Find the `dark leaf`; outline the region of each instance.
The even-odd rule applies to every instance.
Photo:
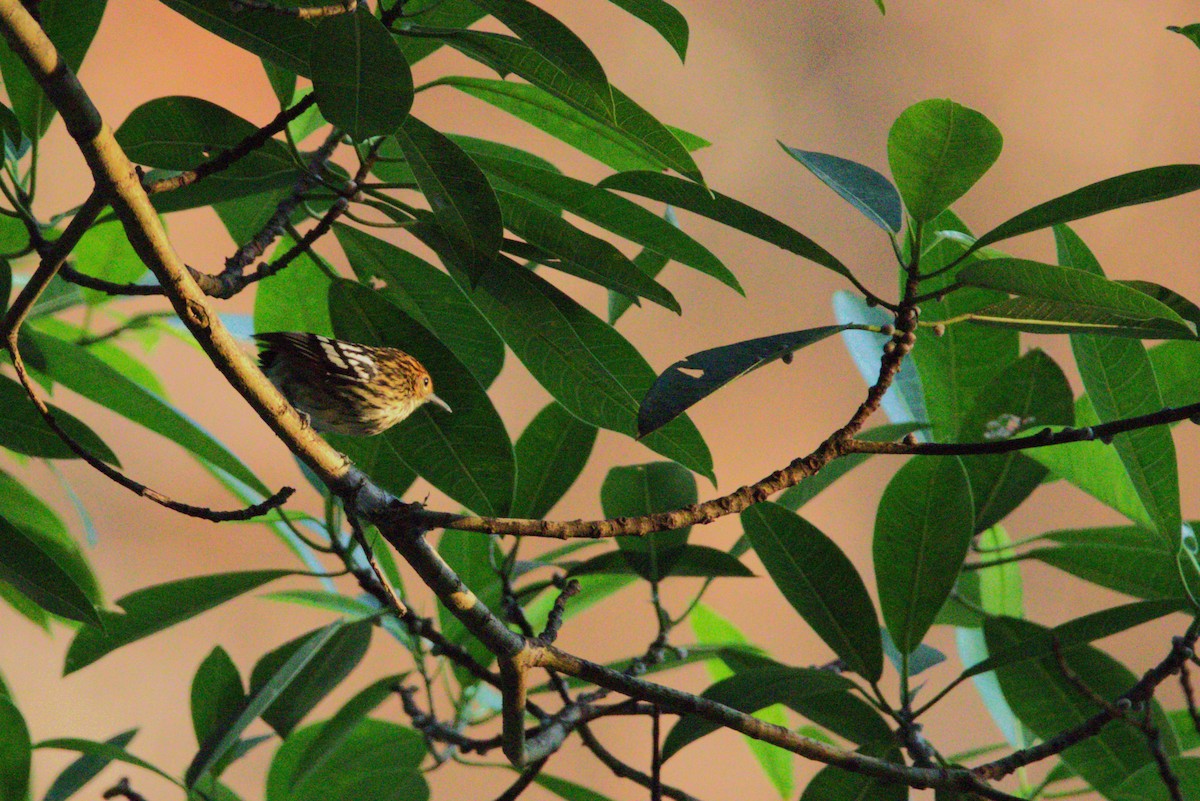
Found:
[[[876,612],[859,574],[837,544],[805,519],[776,504],[768,502],[754,505],[740,514],[747,535],[775,584],[793,607],[831,649],[854,671],[873,682],[878,681],[882,673],[882,643]]]
[[[1135,597],[1149,599],[1177,599],[1186,597],[1176,563],[1177,544],[1169,543],[1155,531],[1140,527],[1126,526],[1055,531],[1043,534],[1041,538],[1057,544],[1053,547],[1040,547],[1028,552],[1029,556],[1085,580]]]
[[[500,558],[493,538],[447,528],[442,534],[438,544],[438,553],[474,594],[480,604],[491,610],[499,610],[504,588],[496,571]],[[442,631],[449,642],[462,645],[483,665],[490,665],[495,657],[479,640],[472,636],[459,619],[445,605],[438,603],[438,613]],[[477,681],[466,669],[458,668],[454,671],[462,687],[472,686]]]
[[[86,625],[79,630],[71,644],[65,659],[64,674],[68,674],[88,665],[120,647],[175,625],[275,579],[293,573],[285,570],[270,570],[217,574],[179,580],[142,589],[118,599],[116,603],[124,613],[100,612],[100,625]]]
[[[642,20],[656,30],[671,46],[677,54],[681,62],[685,59],[689,36],[689,28],[685,17],[675,8],[663,0],[611,0],[609,1]]]
[[[62,541],[31,527],[20,527],[0,517],[0,579],[14,586],[23,594],[47,611],[83,623],[97,623],[100,619],[93,600],[77,579],[80,557],[76,550],[65,547]]]
[[[12,700],[6,696],[0,696],[0,801],[27,801],[29,792],[32,754],[30,735],[24,718]]]
[[[227,652],[217,645],[202,662],[193,679],[191,689],[191,710],[193,726],[198,744],[203,744],[215,730],[222,729],[241,711],[246,695],[238,669]]]
[[[738,559],[723,551],[709,547],[686,544],[662,576],[691,577],[753,577],[753,573]],[[568,575],[573,576],[597,574],[638,575],[637,571],[630,565],[629,554],[611,550],[570,567]]]
[[[831,155],[792,148],[780,142],[781,147],[839,195],[861,212],[873,223],[894,234],[901,230],[903,210],[899,194],[889,180],[879,172],[862,164]]]
[[[1174,797],[1162,779],[1160,767],[1155,763],[1143,766],[1111,790],[1109,797],[1117,801],[1173,801]],[[1174,757],[1167,760],[1167,767],[1178,783],[1179,798],[1191,798],[1200,797],[1200,757]]]
[[[48,426],[21,385],[9,378],[0,375],[0,446],[22,454],[51,459],[78,458],[74,451]],[[49,408],[55,419],[65,432],[91,453],[104,461],[115,465],[119,463],[112,451],[86,424],[63,410],[48,404]]]
[[[163,4],[224,39],[260,57],[301,76],[310,77],[309,62],[317,23],[284,14],[249,12],[230,4],[227,0],[161,0]]]
[[[831,765],[823,768],[813,777],[802,793],[799,801],[906,801],[909,797],[908,787],[902,783],[865,775]],[[884,757],[900,766],[904,764],[903,757],[899,749],[894,747],[888,748],[864,749],[864,751],[880,751],[871,755]],[[939,792],[936,801],[944,801]]]
[[[364,5],[355,12],[327,16],[318,27],[312,41],[310,64],[312,82],[318,105],[325,119],[344,130],[355,140],[391,134],[404,122],[413,103],[413,86],[410,68],[400,49],[380,21]]]
[[[597,436],[597,428],[579,420],[558,403],[552,401],[528,425],[514,445],[517,473],[511,516],[521,518],[543,518],[575,482],[590,455]]]
[[[695,480],[690,471],[675,462],[655,462],[641,465],[610,468],[601,488],[602,511],[606,517],[634,517],[677,509],[697,503],[698,495]],[[641,537],[618,537],[617,543],[629,566],[647,581],[657,582],[671,573],[675,562],[682,556],[691,527],[687,526],[677,530],[657,532]]]
[[[95,753],[84,753],[61,772],[46,792],[43,801],[65,801],[74,795],[114,760],[110,755]],[[131,729],[114,736],[104,743],[123,750],[136,734],[137,729]]]
[[[139,767],[154,773],[172,784],[183,787],[179,780],[157,767],[131,754],[115,742],[116,738],[105,742],[100,742],[79,738],[56,738],[38,742],[34,748],[44,749],[70,750],[107,762],[121,762]]]
[[[893,477],[880,500],[876,518],[873,549],[877,586],[884,621],[901,653],[910,654],[919,644],[949,595],[966,555],[974,529],[974,511],[966,473],[959,458],[917,458],[906,463]]]
[[[693,405],[727,384],[751,371],[846,329],[846,326],[826,326],[763,337],[714,348],[692,354],[668,367],[655,381],[643,399],[638,414],[638,435],[643,437],[668,423]]]

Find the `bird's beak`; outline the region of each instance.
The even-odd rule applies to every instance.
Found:
[[[430,394],[426,400],[440,406],[450,413],[454,412],[453,411],[449,404],[435,394]]]

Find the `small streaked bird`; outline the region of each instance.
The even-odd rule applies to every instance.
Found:
[[[303,332],[274,332],[254,335],[260,347],[259,359],[263,372],[300,413],[306,416],[316,430],[367,437],[380,433],[405,419],[423,403],[432,402],[451,412],[450,407],[434,393],[432,377],[415,358],[395,348],[367,346]]]

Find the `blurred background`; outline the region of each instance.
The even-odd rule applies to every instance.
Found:
[[[883,235],[784,153],[776,142],[851,158],[887,173],[886,135],[898,112],[921,99],[947,97],[984,113],[1001,129],[1006,143],[998,163],[956,208],[973,230],[984,231],[1031,205],[1099,179],[1152,165],[1200,161],[1200,51],[1165,27],[1198,21],[1194,2],[891,0],[883,17],[871,0],[763,0],[753,3],[678,0],[692,30],[686,65],[649,29],[611,4],[543,1],[598,54],[612,82],[661,119],[714,142],[696,157],[710,185],[785,221],[818,241],[885,297],[894,291],[894,260]],[[140,726],[130,750],[170,771],[181,772],[195,751],[187,702],[191,676],[215,642],[225,647],[245,674],[262,653],[328,620],[327,615],[250,596],[130,646],[69,677],[60,678],[70,632],[59,626],[52,637],[0,606],[0,669],[28,718],[35,740],[69,735],[101,739]],[[661,278],[685,307],[682,318],[650,304],[627,313],[618,326],[658,370],[696,350],[742,339],[833,322],[830,294],[847,286],[831,272],[714,223],[681,213],[682,225],[732,268],[746,289],[746,298],[693,271],[671,264]],[[79,77],[111,126],[148,99],[166,95],[202,96],[260,125],[278,110],[258,60],[192,24],[154,0],[112,1]],[[753,481],[807,452],[852,412],[865,388],[839,340],[832,339],[736,382],[691,412],[713,453],[720,487],[701,486],[702,499]],[[287,550],[261,526],[205,524],[139,500],[77,463],[58,463],[93,515],[100,543],[87,551],[110,601],[146,585],[199,574],[295,564]],[[166,336],[147,358],[160,371],[172,401],[222,439],[272,486],[297,486],[295,507],[318,513],[321,504],[281,445],[195,349]],[[1200,300],[1198,195],[1108,214],[1076,225],[1111,277],[1153,279]],[[178,448],[60,389],[54,399],[92,425],[116,451],[130,475],[189,503],[228,508],[236,503]],[[764,578],[719,580],[705,599],[777,658],[798,665],[826,663],[832,656]],[[489,136],[545,155],[571,175],[599,181],[609,170],[490,107],[443,87],[418,95],[415,113],[445,131]],[[872,587],[870,543],[876,501],[899,462],[880,457],[860,468],[806,507],[806,516],[842,545]],[[737,735],[723,731],[689,747],[665,765],[663,778],[704,798],[769,798],[774,792]],[[559,644],[595,661],[639,653],[655,634],[645,587],[635,587],[568,624]],[[1055,528],[1121,521],[1063,483],[1043,487],[1005,525],[1015,538]],[[1120,600],[1039,566],[1023,566],[1029,616],[1050,625]],[[57,120],[44,144],[38,210],[42,218],[82,202],[91,187],[82,160]],[[963,685],[926,721],[928,738],[946,751],[1001,741],[972,688]],[[603,431],[582,479],[552,514],[558,519],[599,515],[598,487],[609,467],[657,458],[634,442]],[[211,210],[169,216],[173,243],[190,265],[214,273],[235,247]],[[511,357],[491,395],[514,438],[549,398]],[[614,777],[572,739],[548,771],[623,800],[646,792]],[[510,770],[446,767],[429,775],[435,798],[490,798],[512,781]],[[1176,617],[1105,642],[1137,674],[1159,660],[1182,625]],[[402,669],[401,652],[380,635],[362,667],[313,716],[324,717],[376,676]],[[597,727],[610,747],[644,770],[649,763],[649,723],[636,720]],[[1196,427],[1177,429],[1185,520],[1198,511]],[[269,744],[233,766],[226,779],[247,800],[262,797]],[[84,536],[57,479],[40,465],[19,472]],[[417,84],[450,70],[484,74],[458,54],[442,52],[417,65]],[[736,518],[693,530],[692,542],[727,548],[741,533]],[[1053,238],[1045,232],[1007,244],[1016,255],[1053,260]],[[40,751],[34,762],[38,797],[70,755]],[[666,604],[677,614],[698,585],[675,578],[666,584]],[[178,792],[144,773],[131,773],[135,788],[154,801]],[[665,674],[680,686],[698,692],[710,682],[702,667]],[[1025,343],[1044,347],[1072,374],[1067,341],[1028,337]],[[571,293],[597,312],[604,308],[604,292],[564,280]],[[960,670],[953,658],[921,677],[938,687]],[[248,293],[218,305],[221,312],[251,313],[253,298]],[[93,786],[96,796],[129,770],[111,767]],[[953,655],[953,633],[938,627],[931,643]],[[122,311],[166,307],[162,301],[119,301]],[[798,788],[819,767],[797,760]],[[345,262],[332,241],[319,249],[338,266]]]

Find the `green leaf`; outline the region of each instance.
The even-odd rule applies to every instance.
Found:
[[[1073,334],[1071,344],[1084,386],[1101,423],[1156,412],[1164,407],[1153,368],[1142,342]],[[1113,439],[1113,444],[1143,505],[1166,541],[1171,544],[1177,542],[1181,525],[1179,477],[1171,431],[1163,425],[1118,434]],[[1056,226],[1055,231],[1059,263],[1102,276],[1100,265],[1080,238],[1066,226]]]
[[[65,767],[48,789],[42,801],[65,801],[74,795],[113,761],[112,756],[92,753],[85,753]],[[136,734],[137,729],[131,729],[120,733],[105,741],[105,744],[124,749]]]
[[[1173,310],[1186,321],[1196,327],[1200,327],[1200,306],[1176,292],[1162,285],[1148,281],[1124,279],[1117,282],[1123,285],[1133,288],[1161,302]],[[1065,226],[1060,226],[1066,230],[1071,230]]]
[[[46,423],[20,384],[4,376],[0,376],[0,447],[31,456],[54,459],[79,458]],[[111,464],[119,464],[115,455],[103,441],[82,421],[57,407],[47,404],[51,412],[64,431],[92,454]]]
[[[124,613],[105,612],[100,612],[100,624],[81,627],[71,644],[64,662],[64,674],[69,674],[92,663],[116,649],[182,622],[275,579],[294,573],[285,569],[216,574],[183,579],[142,589],[118,599],[116,603]]]
[[[455,410],[451,414],[440,408],[430,411],[430,403],[418,409],[403,422],[381,436],[403,462],[448,495],[469,508],[486,515],[505,515],[511,503],[515,471],[513,451],[505,427],[482,387],[451,351],[418,323],[370,288],[340,279],[330,287],[329,302],[337,337],[369,345],[399,347],[419,360],[432,374],[437,394]]]
[[[191,685],[191,711],[193,727],[198,744],[203,744],[217,729],[222,729],[241,711],[246,695],[238,669],[227,652],[218,645],[211,651],[198,668]]]
[[[816,474],[805,479],[798,484],[783,491],[776,499],[776,503],[792,511],[797,511],[809,501],[840,478],[869,459],[871,454],[857,453],[840,457],[830,462]],[[921,430],[925,426],[915,423],[887,424],[863,431],[856,435],[856,439],[872,442],[893,442],[910,433]]]
[[[908,788],[905,784],[849,771],[829,764],[820,770],[810,781],[802,793],[799,801],[906,801],[909,796]],[[880,751],[880,755],[902,767],[904,763],[900,750],[894,747],[863,750]],[[941,799],[940,790],[937,798]]]
[[[753,573],[735,557],[723,551],[710,547],[685,544],[660,578],[672,576],[681,577],[754,577]],[[636,570],[630,565],[628,552],[612,551],[595,556],[569,568],[568,575],[573,577],[582,575],[603,574],[615,574],[640,575],[640,571]]]
[[[225,0],[161,0],[163,4],[220,37],[249,52],[301,76],[310,77],[309,62],[313,38],[318,25],[314,22],[283,14],[251,12],[232,6]]]
[[[824,183],[857,209],[869,220],[885,230],[894,234],[901,230],[903,210],[899,194],[890,181],[878,171],[856,162],[831,155],[792,148],[779,142],[780,146]]]
[[[277,751],[272,761],[266,784],[265,801],[428,801],[429,788],[420,770],[420,763],[426,752],[424,741],[418,732],[395,724],[369,719],[362,719],[332,752],[328,753],[322,766],[307,773],[302,781],[292,781],[307,765],[301,761],[329,723],[312,725],[294,732]]]
[[[742,524],[753,546],[779,590],[799,614],[850,669],[873,682],[878,681],[882,673],[882,641],[876,612],[861,577],[837,544],[805,519],[774,503],[767,502],[753,506],[741,513]]]
[[[654,380],[654,373],[641,355],[621,335],[561,291],[528,270],[510,264],[504,269],[491,269],[469,295],[531,373],[570,413],[587,423],[636,437],[638,404]],[[641,440],[644,445],[714,481],[710,452],[690,419],[682,417]]]
[[[1027,638],[994,654],[964,671],[961,678],[975,676],[1002,667],[1053,656],[1055,649],[1065,652],[1075,647],[1108,637],[1160,618],[1173,612],[1188,611],[1190,605],[1182,599],[1167,599],[1135,602],[1082,616],[1050,629],[1029,629]]]
[[[911,653],[919,644],[949,595],[966,555],[974,529],[974,511],[966,473],[959,458],[918,458],[908,461],[890,481],[880,500],[876,518],[873,549],[877,585],[884,622],[902,653]]]
[[[998,371],[1002,370],[1020,356],[1019,335],[1017,331],[970,325],[949,325],[942,336],[919,336],[912,354],[923,390],[926,419],[931,425],[933,440],[941,442],[960,440],[965,416]],[[919,269],[936,275],[922,282],[922,291],[935,291],[953,286],[959,270],[951,266],[966,247],[946,234],[954,231],[969,236],[969,230],[953,212],[946,210],[925,226],[920,254]],[[1002,292],[971,288],[961,288],[920,304],[923,319],[953,319],[1007,298]],[[872,381],[878,372],[878,349],[872,355]],[[903,258],[912,259],[913,255],[906,241]]]
[[[49,335],[29,331],[29,340],[44,361],[41,371],[69,389],[150,430],[171,440],[193,454],[221,469],[265,495],[270,495],[272,491],[234,455],[210,435],[172,406],[124,376],[83,348]]]
[[[466,153],[449,138],[410,115],[395,134],[420,188],[430,205],[434,219],[450,249],[449,256],[476,281],[492,264],[503,238],[501,210],[486,177]]]
[[[396,692],[403,678],[400,674],[384,677],[360,691],[343,706],[334,717],[320,726],[318,731],[302,754],[288,784],[289,791],[303,785],[313,775],[329,764],[331,759],[354,733],[368,714]]]
[[[609,1],[653,27],[675,51],[681,62],[685,60],[689,37],[689,28],[685,17],[675,8],[663,0],[611,0]]]
[[[503,181],[502,188],[555,211],[564,209],[615,234],[711,276],[738,291],[742,290],[735,276],[706,248],[669,221],[626,199],[582,181],[536,166],[493,156],[477,157],[482,168],[494,177]]]
[[[30,737],[26,723],[21,713],[10,698],[6,696],[0,696],[0,801],[27,801],[29,792],[32,752]]]
[[[106,7],[106,0],[44,0],[37,5],[37,22],[52,42],[63,65],[77,74],[100,23]],[[31,140],[38,140],[45,134],[57,111],[27,69],[15,50],[7,46],[0,49],[0,67],[5,91],[22,128]]]
[[[1023,314],[1030,322],[1027,330],[1050,332],[1089,332],[1093,329],[1117,335],[1153,338],[1195,338],[1195,333],[1185,320],[1166,305],[1136,290],[1081,269],[1043,264],[1021,259],[996,258],[977,262],[964,267],[957,275],[963,285],[995,289],[1020,296],[1015,301],[1004,301],[979,310],[970,316],[978,321],[1019,320]],[[1123,333],[1122,328],[1134,329]]]
[[[555,17],[525,0],[473,0],[475,4],[489,13],[519,37],[521,41],[575,80],[587,85],[602,99],[610,88],[603,67],[585,43]],[[611,99],[608,108],[611,114]]]
[[[83,236],[72,252],[76,269],[81,273],[119,283],[132,283],[146,273],[147,268],[133,249],[120,222],[113,220],[92,227]],[[101,304],[113,298],[108,294],[84,288],[82,292],[90,305]]]
[[[124,747],[114,742],[115,738],[106,742],[100,742],[79,738],[55,738],[38,742],[34,747],[38,749],[47,749],[70,750],[108,762],[117,761],[136,766],[154,773],[174,785],[182,787],[181,783],[174,777],[157,767],[127,752]]]
[[[851,271],[834,256],[806,236],[772,217],[732,198],[699,185],[670,176],[646,171],[620,172],[598,183],[600,188],[626,192],[656,200],[705,216],[808,259],[848,278],[852,277]]]
[[[1002,136],[994,124],[978,112],[946,99],[921,101],[902,112],[890,130],[888,140],[888,158],[892,173],[909,214],[919,223],[931,220],[965,194],[995,162],[1002,148]]]
[[[254,698],[270,683],[297,654],[306,650],[312,642],[321,640],[319,650],[310,657],[305,665],[294,673],[269,705],[262,711],[261,717],[285,740],[299,722],[358,665],[369,647],[373,623],[363,621],[340,626],[331,635],[325,636],[326,629],[319,629],[287,642],[265,655],[256,663],[250,678],[250,697]]]
[[[335,223],[334,232],[360,282],[375,287],[378,292],[439,338],[471,371],[482,386],[490,387],[503,365],[505,350],[502,340],[449,276],[413,254],[362,230]]]
[[[555,505],[575,482],[591,454],[597,435],[596,427],[583,422],[571,414],[558,402],[551,402],[530,422],[514,445],[516,464],[516,480],[511,515],[518,518],[543,518]]]
[[[364,6],[355,12],[326,16],[313,35],[310,62],[311,76],[318,106],[326,120],[345,131],[356,141],[394,133],[404,121],[413,103],[413,83],[410,68],[399,47],[380,21]]]
[[[1159,344],[1150,348],[1148,352],[1163,401],[1166,406],[1176,407],[1186,405],[1200,401],[1200,387],[1194,382],[1194,377],[1200,369],[1200,344],[1176,341]]]
[[[335,622],[303,638],[298,647],[291,649],[282,664],[271,664],[272,672],[264,672],[251,682],[252,689],[238,715],[223,728],[214,730],[198,751],[185,773],[185,785],[191,788],[224,760],[227,754],[239,745],[241,733],[256,719],[267,711],[288,689],[292,681],[305,672],[311,661],[325,651],[326,647],[344,627],[342,623]]]
[[[698,402],[732,381],[777,359],[790,363],[792,353],[846,329],[846,326],[826,326],[747,340],[694,353],[673,364],[660,374],[642,400],[638,415],[638,432],[641,437],[659,429]]]
[[[1194,23],[1182,26],[1167,26],[1167,30],[1181,35],[1190,40],[1200,48],[1200,24]]]
[[[544,773],[539,773],[535,779],[535,783],[567,801],[611,801],[608,797],[590,789],[566,780]]]
[[[977,394],[975,404],[962,421],[959,437],[963,442],[982,442],[1004,438],[1029,427],[1053,424],[1069,426],[1074,423],[1074,405],[1069,383],[1059,366],[1041,350],[1032,349],[1010,366],[996,372],[994,379]],[[1014,453],[963,457],[974,501],[976,533],[990,528],[1019,506],[1042,482],[1049,471],[1038,462],[1022,454]]]
[[[373,599],[366,595],[362,600],[337,593],[321,590],[287,590],[265,594],[260,597],[275,601],[294,604],[326,611],[352,619],[362,619],[378,615],[380,607]],[[376,551],[377,558],[380,551]]]
[[[134,109],[114,133],[118,142],[133,162],[151,167],[174,171],[190,170],[238,144],[259,130],[254,124],[207,100],[183,96],[169,96],[151,100]],[[285,144],[275,139],[269,140],[225,169],[189,186],[152,196],[152,202],[161,213],[195,207],[293,185],[302,173]]]
[[[1136,597],[1148,599],[1176,599],[1185,597],[1176,562],[1177,545],[1170,544],[1155,531],[1133,526],[1079,529],[1049,532],[1041,536],[1056,546],[1037,548],[1029,552],[1028,556],[1070,573],[1086,581]]]
[[[23,594],[47,611],[83,623],[97,623],[100,619],[93,600],[77,578],[80,568],[86,568],[76,550],[68,547],[60,540],[31,527],[19,527],[0,516],[0,579],[14,586]],[[95,590],[94,579],[90,589]]]
[[[644,297],[676,313],[681,313],[681,306],[671,293],[640,269],[611,243],[586,233],[572,225],[561,217],[539,205],[507,192],[497,191],[496,195],[501,207],[506,228],[553,258],[543,261],[548,266],[634,298]]]
[[[1112,789],[1108,797],[1118,801],[1170,801],[1174,798],[1161,777],[1161,768],[1156,764],[1149,764],[1142,767]],[[1179,798],[1200,798],[1200,757],[1174,757],[1167,760],[1167,767],[1178,782]]]
[[[1123,207],[1166,199],[1200,189],[1200,165],[1182,165],[1157,166],[1103,180],[1041,204],[1019,214],[980,237],[972,246],[972,251],[1005,239]]]
[[[1101,709],[1092,698],[1084,694],[1065,677],[1056,657],[1048,656],[1036,661],[1001,667],[996,672],[1005,696],[1020,720],[1040,738],[1047,739],[1082,723]],[[1154,764],[1142,734],[1124,721],[1112,721],[1094,737],[1083,740],[1062,752],[1061,757],[1077,774],[1104,795],[1144,764]],[[1137,679],[1133,673],[1104,653],[1089,646],[1080,646],[1062,653],[1062,658],[1069,670],[1093,692],[1110,702],[1133,686]],[[989,651],[998,653],[1044,630],[1035,624],[1008,618],[992,618],[983,623]],[[1151,700],[1153,722],[1163,734],[1162,745],[1166,756],[1178,755],[1178,744],[1158,703]]]
[[[254,325],[255,332],[288,331],[305,331],[325,336],[334,336],[328,304],[311,302],[313,298],[326,297],[332,282],[333,269],[322,258],[306,252],[293,260],[286,269],[260,282],[255,294]],[[275,252],[277,258],[295,243],[285,237],[280,240]]]
[[[8,474],[0,470],[0,517],[6,520],[51,557],[59,567],[70,575],[73,581],[84,593],[93,605],[102,605],[102,593],[99,585],[84,554],[71,536],[62,520],[41,500]]]
[[[646,464],[618,467],[609,470],[600,491],[603,514],[607,517],[634,517],[672,510],[695,504],[699,498],[695,481],[690,471],[675,462],[654,462]],[[676,530],[658,532],[641,537],[617,537],[617,543],[629,566],[647,581],[657,582],[671,573],[675,562],[682,556],[691,528],[687,526]]]
[[[419,11],[419,23],[429,27],[445,29],[465,29],[485,16],[487,14],[468,0],[444,0],[444,2],[426,3]],[[408,31],[417,26],[411,18],[402,15],[390,28],[396,32],[397,40],[409,63],[414,64],[443,47],[444,43],[440,40],[431,36],[403,35]]]
[[[617,108],[626,112],[626,116],[612,120],[589,108],[587,112],[537,86],[500,80],[452,76],[439,79],[437,84],[450,86],[490,104],[534,126],[615,170],[664,169],[668,167],[654,142],[644,140],[648,137],[662,141],[673,153],[674,147],[662,137],[657,120],[652,125],[646,118],[650,116],[638,107],[635,112],[625,104]],[[666,135],[675,135],[667,129]]]
[[[711,685],[701,696],[748,714],[780,702],[823,725],[836,721],[841,734],[857,742],[880,742],[892,739],[891,731],[877,712],[850,692],[855,685],[843,676],[813,668],[798,668],[777,665],[739,671],[736,675]],[[662,755],[664,762],[687,745],[720,728],[718,724],[694,716],[683,716],[669,734],[663,744]]]

